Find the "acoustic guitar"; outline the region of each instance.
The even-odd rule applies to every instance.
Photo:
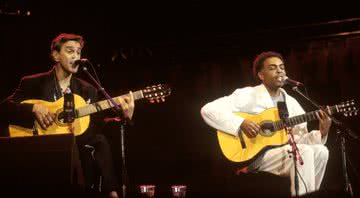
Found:
[[[63,113],[64,97],[60,98],[54,102],[50,102],[42,100],[25,100],[20,103],[41,104],[49,108],[50,111],[55,113],[56,118],[53,124],[45,130],[40,125],[37,121],[34,121],[34,129],[25,128],[21,126],[15,125],[9,125],[9,129],[10,137],[32,136],[35,134],[40,135],[63,134],[68,133],[72,133],[76,136],[83,134],[89,126],[90,122],[90,114],[98,112],[114,107],[110,100],[104,100],[91,104],[87,104],[83,98],[79,95],[73,94],[74,98],[75,118],[73,122],[69,123],[65,123],[62,117]],[[158,85],[149,86],[143,89],[133,92],[134,100],[144,99],[142,98],[148,99],[152,103],[165,101],[165,97],[169,96],[171,92],[170,87],[166,84],[160,84]],[[124,94],[124,95],[112,98],[116,104],[119,104],[119,98],[125,96],[129,94]]]
[[[258,114],[251,114],[240,112],[234,113],[234,114],[243,118],[252,120],[261,127],[260,133],[256,137],[252,138],[247,137],[242,131],[239,137],[231,135],[219,130],[217,132],[218,141],[222,152],[228,160],[235,162],[248,163],[255,159],[262,153],[268,149],[284,145],[288,143],[288,135],[285,129],[285,125],[291,127],[304,122],[315,120],[317,119],[316,112],[319,111],[314,111],[304,114],[288,118],[281,120],[277,108],[269,108]],[[357,115],[358,111],[353,100],[351,100],[328,108],[330,114],[342,113],[346,116],[350,116]]]

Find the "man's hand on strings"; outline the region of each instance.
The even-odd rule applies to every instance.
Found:
[[[131,119],[133,115],[134,111],[134,106],[135,108],[133,93],[130,91],[128,95],[129,96],[120,97],[119,102],[121,107],[124,112],[124,115],[129,117],[129,119]]]
[[[319,120],[319,129],[322,135],[322,137],[327,135],[330,129],[332,122],[332,121],[329,115],[322,110],[321,110],[317,112],[316,113],[317,117]]]
[[[257,136],[257,135],[260,131],[261,128],[260,127],[258,124],[248,119],[245,119],[242,123],[240,127],[240,128],[249,138],[253,138]]]
[[[39,104],[34,104],[33,107],[32,111],[36,120],[40,125],[42,128],[46,130],[48,127],[52,125],[56,117],[54,113],[50,112],[48,108],[43,105]]]

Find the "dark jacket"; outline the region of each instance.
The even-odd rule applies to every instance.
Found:
[[[55,76],[55,68],[47,72],[23,77],[14,93],[0,103],[1,127],[1,135],[4,136],[9,135],[8,130],[8,124],[14,124],[28,128],[32,128],[34,121],[33,113],[32,112],[33,104],[21,104],[19,103],[25,100],[32,99],[43,100],[53,102],[62,97],[61,90]],[[72,77],[70,84],[70,88],[73,93],[79,95],[86,101],[90,101],[91,104],[98,100],[97,91],[92,85],[76,77]],[[92,114],[90,125],[87,131],[82,136],[86,136],[93,131],[97,121]]]
[[[13,124],[28,128],[32,128],[34,123],[34,119],[32,111],[33,104],[21,104],[22,101],[30,99],[44,100],[52,103],[62,97],[61,90],[57,82],[54,68],[47,72],[23,77],[20,82],[18,87],[13,94],[0,103],[0,121],[1,125],[0,132],[4,136],[9,135],[8,130],[8,125]],[[104,135],[100,133],[104,122],[102,120],[103,114],[100,113],[90,114],[90,125],[87,130],[82,135],[76,136],[76,142],[78,146],[80,154],[80,158],[82,161],[89,158],[90,154],[86,150],[84,145],[92,145],[95,149],[95,160],[103,177],[103,192],[109,192],[115,189],[117,185],[112,163],[112,159],[110,147]],[[76,77],[72,77],[70,84],[70,88],[73,94],[76,94],[80,96],[86,101],[90,103],[97,102],[98,98],[97,91],[92,85]],[[90,186],[92,181],[91,176],[92,162],[87,161],[81,165],[85,171],[86,186]],[[80,165],[76,164],[75,166],[79,167]]]

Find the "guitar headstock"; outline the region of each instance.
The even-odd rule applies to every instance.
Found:
[[[171,93],[171,87],[166,84],[159,84],[157,85],[149,86],[142,90],[145,99],[146,98],[152,103],[158,102],[157,103],[163,102],[165,101],[165,97],[169,96]]]
[[[338,112],[343,114],[344,116],[349,117],[358,115],[358,111],[359,111],[355,105],[355,101],[353,100],[349,100],[349,101],[339,103],[341,104],[336,105],[337,110]]]

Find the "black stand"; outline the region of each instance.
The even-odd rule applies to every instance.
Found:
[[[126,188],[127,172],[125,164],[125,145],[124,141],[125,137],[124,138],[125,131],[124,127],[125,128],[124,124],[122,124],[120,125],[121,137],[121,148],[122,166],[122,197],[125,198],[126,196]]]
[[[345,187],[344,185],[345,192],[349,193],[350,196],[353,197],[353,193],[351,184],[349,180],[347,171],[346,154],[346,147],[345,138],[342,134],[342,133],[338,128],[337,132],[340,136],[341,152],[342,166],[344,179],[345,181]]]
[[[350,137],[354,139],[359,141],[360,139],[357,135],[354,134],[350,128],[346,126],[341,122],[330,115],[329,116],[337,128],[337,133],[340,137],[341,154],[343,173],[343,175],[345,183],[344,189],[346,193],[348,193],[352,198],[353,194],[351,185],[350,181],[348,177],[346,159],[347,161],[345,136]],[[314,106],[318,109],[322,109],[327,114],[329,113],[321,107],[315,102],[308,97],[303,94],[298,88],[299,87],[295,86],[292,89],[300,95],[307,100]]]
[[[120,127],[121,133],[121,146],[122,170],[122,197],[125,198],[126,196],[126,184],[127,172],[125,164],[125,152],[124,135],[125,131],[124,129],[126,124],[132,124],[132,123],[129,118],[128,115],[124,115],[125,113],[118,104],[114,101],[100,84],[88,71],[86,66],[81,67],[83,70],[96,85],[97,87],[102,93],[106,98],[108,100],[112,103],[116,111],[116,112],[120,118],[120,122],[121,129]]]

